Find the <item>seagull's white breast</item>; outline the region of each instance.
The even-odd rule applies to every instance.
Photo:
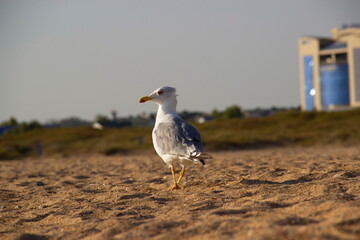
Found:
[[[158,138],[156,136],[156,131],[160,123],[162,123],[174,121],[174,117],[176,117],[175,115],[171,113],[165,114],[158,113],[158,114],[154,128],[152,132],[152,135],[153,145],[156,152],[163,160],[167,165],[171,165],[173,162],[174,161],[179,159],[178,156],[166,153],[164,151],[160,146],[157,141]]]

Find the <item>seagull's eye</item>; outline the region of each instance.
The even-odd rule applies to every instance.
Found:
[[[165,90],[161,89],[156,93],[159,95],[161,95],[164,91]]]

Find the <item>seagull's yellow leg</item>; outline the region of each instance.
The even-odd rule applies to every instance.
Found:
[[[177,189],[182,189],[178,186],[175,176],[175,169],[173,165],[172,164],[170,165],[172,176],[173,176],[174,186],[173,185],[172,190]]]
[[[179,179],[177,180],[177,184],[179,184],[185,173],[185,166],[182,166],[182,170],[181,168]]]

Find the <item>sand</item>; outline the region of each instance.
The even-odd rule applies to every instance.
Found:
[[[360,147],[339,147],[334,146],[315,148],[278,148],[211,153],[215,157],[204,166],[192,165],[181,184],[184,189],[171,191],[172,178],[169,170],[156,154],[106,157],[102,156],[87,156],[63,158],[43,158],[0,162],[0,239],[42,240],[49,239],[222,239],[360,239]]]

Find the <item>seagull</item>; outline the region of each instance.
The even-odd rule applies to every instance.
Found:
[[[200,135],[196,128],[184,121],[176,112],[177,101],[176,88],[165,86],[156,90],[147,96],[142,97],[139,101],[141,103],[152,101],[159,104],[154,127],[152,133],[153,144],[156,152],[169,167],[173,177],[174,185],[171,189],[181,189],[179,184],[185,173],[185,164],[189,162],[205,164],[204,160],[213,158],[208,154],[203,152],[203,147]],[[175,163],[179,164],[182,168],[179,174],[179,177],[176,181],[175,173],[175,169],[174,165]]]

